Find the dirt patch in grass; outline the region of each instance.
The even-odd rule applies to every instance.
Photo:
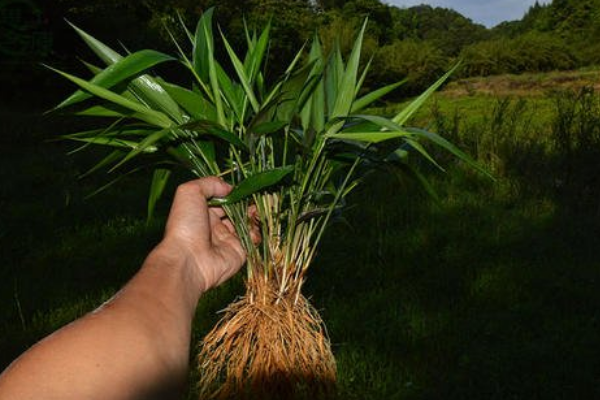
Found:
[[[520,96],[541,96],[549,91],[559,89],[579,89],[585,87],[592,87],[596,90],[600,90],[600,70],[581,70],[577,71],[571,71],[514,75],[502,75],[487,77],[467,78],[454,81],[449,84],[443,91],[444,95],[452,97],[459,97],[477,95],[484,95],[505,96],[509,95]]]

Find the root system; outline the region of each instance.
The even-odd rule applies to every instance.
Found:
[[[248,282],[246,295],[229,306],[220,322],[204,339],[199,357],[200,379],[200,398],[225,400],[234,399],[317,399],[329,398],[334,391],[336,378],[336,365],[322,321],[316,310],[298,290],[295,295],[280,296],[276,285],[263,278],[253,278]]]

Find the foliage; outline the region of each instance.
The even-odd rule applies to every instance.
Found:
[[[465,61],[464,74],[468,76],[482,76],[506,73],[541,72],[555,70],[563,70],[573,68],[577,65],[577,59],[567,44],[561,39],[551,34],[531,32],[512,39],[501,38],[480,42],[464,49],[461,56]]]
[[[447,60],[439,49],[430,42],[409,39],[404,41],[397,40],[390,44],[380,47],[377,52],[374,59],[374,72],[371,77],[373,82],[391,82],[405,79],[408,81],[396,92],[405,96],[417,94],[421,89],[438,76],[447,68]]]
[[[420,5],[409,8],[396,8],[392,9],[393,22],[394,26],[392,34],[394,38],[402,40],[408,39],[429,41],[437,47],[447,56],[457,56],[463,47],[488,38],[488,32],[484,26],[474,23],[454,10],[438,7],[433,7],[426,5]]]

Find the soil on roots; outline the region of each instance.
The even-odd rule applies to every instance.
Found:
[[[249,282],[246,295],[229,306],[220,322],[204,339],[199,357],[200,379],[200,399],[323,399],[332,397],[335,393],[336,365],[322,321],[316,310],[304,296],[294,294],[279,298],[275,285],[262,279],[254,279]]]

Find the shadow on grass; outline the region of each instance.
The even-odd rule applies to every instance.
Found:
[[[361,189],[355,198],[359,206],[348,215],[350,226],[338,224],[330,233],[309,280],[309,286],[319,306],[324,308],[324,319],[328,325],[339,364],[342,391],[346,397],[359,399],[508,398],[590,398],[599,396],[600,346],[600,293],[597,289],[600,272],[596,251],[600,246],[600,223],[598,219],[574,211],[553,197],[523,196],[517,185],[505,179],[495,184],[454,170],[435,183],[444,200],[438,208],[411,189],[406,196],[383,179]]]

